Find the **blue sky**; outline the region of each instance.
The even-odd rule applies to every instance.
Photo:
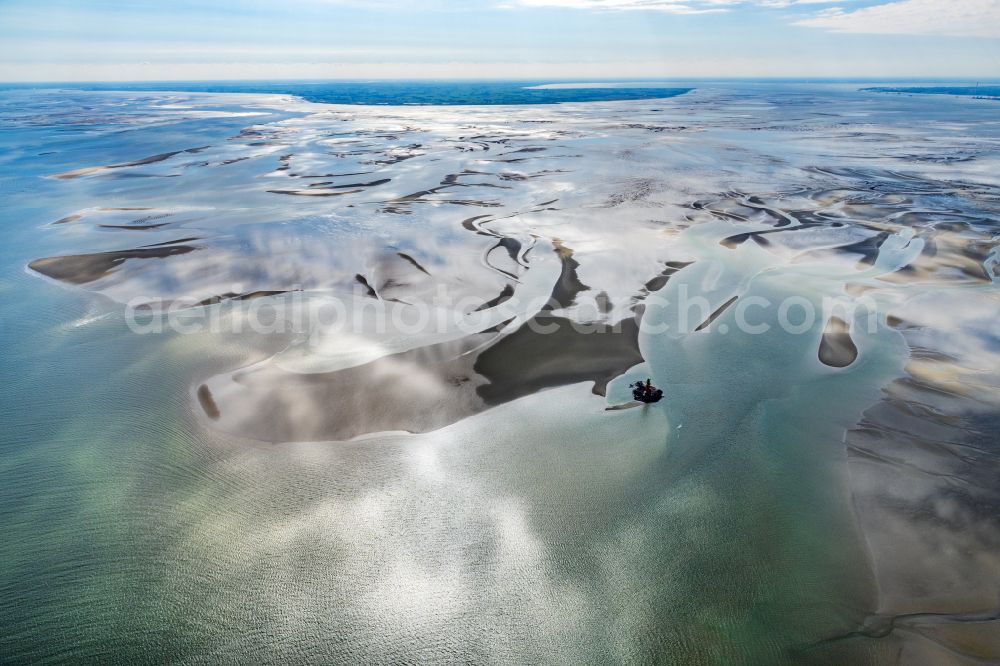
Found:
[[[377,78],[647,78],[776,76],[887,77],[1000,77],[1000,0],[567,0],[199,0],[0,0],[0,81],[77,81],[210,79]]]

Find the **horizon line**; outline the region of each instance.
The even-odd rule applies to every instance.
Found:
[[[47,79],[31,80],[0,80],[0,85],[81,85],[223,83],[298,83],[302,84],[400,82],[476,82],[481,81],[517,83],[521,82],[596,83],[648,83],[750,81],[826,81],[837,82],[920,81],[934,82],[951,81],[1000,83],[1000,76],[984,76],[957,75],[952,77],[913,75],[883,76],[829,76],[825,75],[771,76],[756,76],[606,77],[497,77],[493,76],[411,77],[279,78],[230,78],[86,80]]]

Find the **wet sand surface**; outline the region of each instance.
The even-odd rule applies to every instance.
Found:
[[[839,368],[847,367],[857,359],[858,351],[850,335],[849,326],[843,319],[835,316],[830,318],[823,333],[818,354],[819,360],[830,367]]]
[[[313,104],[279,96],[24,91],[1,105],[10,241],[3,251],[9,403],[6,515],[0,586],[18,609],[1,611],[13,661],[169,654],[181,661],[371,661],[961,664],[1000,661],[1000,484],[1000,334],[997,330],[1000,198],[1000,129],[994,105],[863,93],[847,86],[715,85],[671,99],[533,107],[353,107]],[[650,377],[666,394],[657,405],[635,405],[627,384]]]
[[[129,259],[160,259],[187,253],[194,251],[195,247],[181,244],[177,245],[171,244],[165,247],[147,248],[67,256],[42,258],[29,263],[29,268],[48,277],[74,284],[83,284],[96,281],[107,276]]]

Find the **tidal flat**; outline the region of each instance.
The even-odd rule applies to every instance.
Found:
[[[0,393],[0,662],[383,663],[961,664],[1000,660],[1000,117],[992,100],[879,94],[848,84],[706,82],[669,98],[520,105],[375,106],[314,103],[287,94],[15,89],[0,91],[0,219],[0,332],[4,385]],[[629,384],[648,378],[666,394],[656,405],[633,403]]]

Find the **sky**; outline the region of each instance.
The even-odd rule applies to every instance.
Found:
[[[249,79],[497,78],[544,79],[749,77],[930,78],[1000,78],[1000,0],[246,0],[0,0],[0,81],[107,81]]]

